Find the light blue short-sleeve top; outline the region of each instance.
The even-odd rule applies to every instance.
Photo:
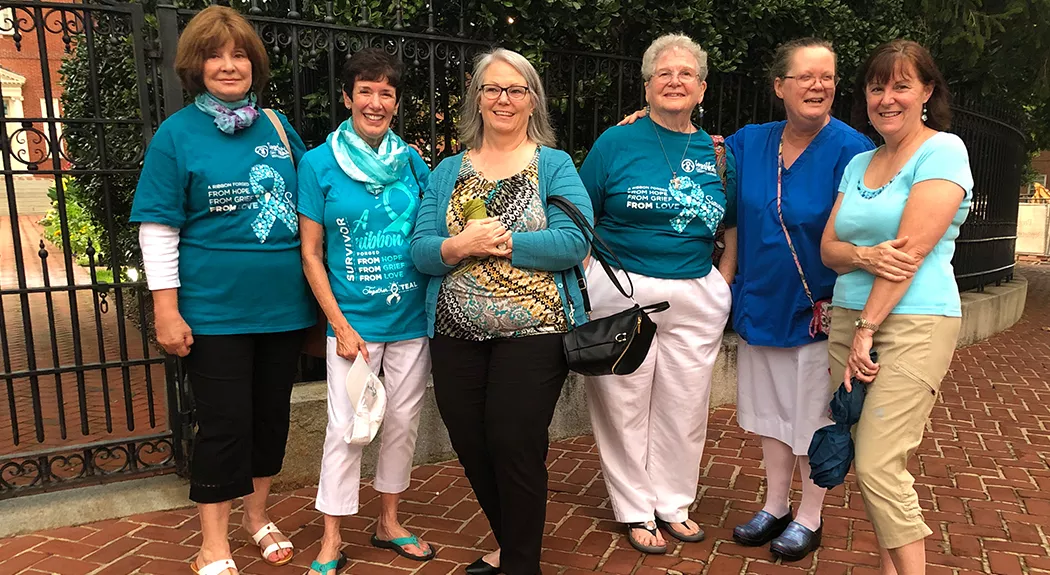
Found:
[[[864,185],[864,175],[876,151],[858,154],[846,168],[839,190],[844,196],[835,221],[835,232],[840,240],[859,246],[869,247],[897,237],[904,208],[914,185],[927,180],[946,180],[957,184],[964,192],[964,197],[948,229],[924,260],[907,292],[891,313],[961,317],[960,297],[951,262],[955,251],[955,241],[970,209],[973,183],[966,147],[960,137],[942,131],[925,141],[888,184],[878,189],[871,189]],[[866,304],[875,276],[861,269],[839,276],[834,287],[833,305],[854,310],[862,310]]]

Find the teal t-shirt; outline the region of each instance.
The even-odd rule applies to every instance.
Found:
[[[195,334],[218,335],[290,331],[307,327],[316,322],[313,300],[302,270],[296,211],[297,178],[292,159],[301,157],[306,148],[284,116],[279,115],[293,150],[286,149],[272,123],[262,114],[252,125],[231,135],[221,132],[210,117],[191,104],[162,122],[149,146],[133,201],[131,221],[157,223],[180,229],[179,262],[179,311]]]
[[[870,247],[897,237],[901,220],[912,186],[923,181],[939,179],[953,182],[965,191],[964,198],[948,229],[924,260],[906,293],[891,313],[961,317],[961,307],[958,289],[951,263],[955,250],[955,241],[970,209],[973,183],[966,147],[960,137],[942,131],[924,142],[888,184],[879,190],[873,190],[863,185],[864,175],[876,151],[858,154],[846,167],[839,190],[844,196],[835,221],[835,232],[840,240],[859,246]],[[875,276],[861,269],[839,276],[834,287],[833,305],[854,310],[862,310],[866,304]]]
[[[402,171],[400,185],[389,186],[377,196],[370,193],[363,184],[348,177],[337,164],[329,144],[325,143],[307,153],[299,165],[299,189],[298,212],[323,226],[328,277],[335,297],[347,321],[367,342],[393,342],[427,336],[426,296],[427,278],[416,269],[411,260],[410,247],[411,235],[417,218],[422,190],[427,186],[430,170],[417,153],[409,149],[411,165],[406,164]],[[330,325],[327,334],[335,335]]]
[[[735,161],[731,151],[726,147],[727,161],[725,190],[718,173],[712,138],[702,129],[690,135],[667,130],[646,117],[630,125],[613,127],[605,131],[593,145],[580,170],[580,176],[591,198],[595,216],[597,232],[619,258],[627,271],[657,278],[684,279],[705,277],[711,270],[714,236],[719,224],[724,221],[728,228],[736,225],[736,184]],[[672,164],[685,185],[676,189],[671,184]]]

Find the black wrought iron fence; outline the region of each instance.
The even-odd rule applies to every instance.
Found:
[[[39,84],[25,87],[40,95],[44,108],[38,113],[13,117],[6,104],[0,111],[0,174],[4,182],[7,216],[0,218],[0,307],[0,382],[5,393],[6,409],[0,410],[0,499],[20,493],[173,469],[176,457],[163,388],[166,382],[163,355],[150,345],[143,305],[149,294],[125,251],[113,247],[126,216],[120,213],[119,183],[137,177],[143,152],[153,132],[147,84],[148,46],[143,8],[138,4],[101,5],[4,0],[0,4],[0,42],[7,53],[26,54],[28,59],[3,63],[32,66]],[[22,190],[51,185],[55,211],[46,219],[20,215]],[[129,101],[120,109],[110,107],[103,71],[115,64],[128,69]],[[83,218],[83,203],[96,202],[104,223],[97,226]],[[62,93],[80,87],[83,98],[59,111],[56,101]],[[61,73],[56,68],[78,57],[84,64],[77,73]]]

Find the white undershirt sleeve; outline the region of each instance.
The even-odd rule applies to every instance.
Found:
[[[157,223],[143,222],[140,227],[139,239],[148,287],[152,291],[176,288],[181,286],[179,275],[179,253],[180,229]]]

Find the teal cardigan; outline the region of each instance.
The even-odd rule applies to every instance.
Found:
[[[557,285],[570,326],[581,325],[587,321],[581,290],[572,268],[579,265],[588,253],[589,244],[584,235],[559,208],[547,206],[548,229],[534,232],[512,232],[512,266],[554,272]],[[424,274],[431,276],[427,290],[426,303],[429,335],[433,338],[438,294],[444,276],[453,270],[441,257],[441,244],[450,236],[447,224],[448,205],[462,165],[463,152],[442,161],[432,173],[419,209],[411,243],[411,256],[416,267]],[[539,158],[539,192],[544,205],[549,195],[562,196],[577,206],[587,220],[593,222],[593,212],[589,196],[569,155],[561,150],[541,146]]]

